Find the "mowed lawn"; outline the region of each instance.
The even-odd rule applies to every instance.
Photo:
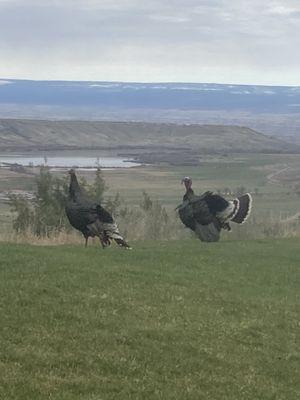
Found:
[[[295,400],[300,398],[300,244],[299,239],[244,242],[224,242],[206,245],[196,240],[180,242],[156,242],[135,243],[132,251],[113,248],[104,251],[94,246],[87,248],[76,246],[46,247],[0,244],[0,352],[0,399],[57,400],[155,399],[254,400]]]

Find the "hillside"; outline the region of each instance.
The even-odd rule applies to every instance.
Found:
[[[299,375],[300,371],[299,314],[300,266],[299,239],[237,242],[225,242],[207,245],[195,240],[180,242],[136,242],[132,251],[122,251],[114,247],[103,252],[99,247],[63,246],[47,247],[6,244],[0,244],[1,336],[0,399],[41,400],[81,400],[85,399],[122,400],[136,399],[225,400],[281,399],[298,400],[300,393]]]
[[[57,149],[124,148],[140,148],[181,149],[192,150],[199,153],[230,152],[296,152],[298,148],[278,139],[264,135],[246,127],[214,125],[188,125],[166,124],[133,122],[61,121],[1,119],[0,124],[0,145],[3,150],[20,150],[24,151],[41,149],[46,150]]]
[[[154,83],[78,81],[44,81],[0,79],[0,118],[20,118],[66,120],[144,121],[142,122],[204,124],[246,126],[263,133],[283,138],[292,143],[300,143],[300,88],[296,86],[276,86],[242,85],[203,83]]]

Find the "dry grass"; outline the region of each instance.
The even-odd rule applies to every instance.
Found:
[[[185,175],[193,176],[194,182],[194,189],[196,193],[201,193],[205,190],[214,190],[228,188],[233,190],[242,185],[251,193],[257,187],[258,195],[253,194],[253,209],[251,217],[243,226],[232,224],[232,232],[228,234],[223,231],[221,240],[254,239],[273,237],[291,237],[300,236],[300,220],[295,217],[299,211],[299,197],[292,186],[270,183],[268,178],[269,174],[278,171],[283,165],[288,164],[292,171],[299,171],[300,165],[300,159],[298,155],[285,156],[279,155],[249,155],[226,158],[211,159],[208,155],[203,161],[201,167],[171,167],[167,166],[153,167],[149,166],[140,168],[104,170],[104,175],[109,188],[107,196],[113,196],[119,191],[122,199],[122,208],[128,206],[129,212],[126,216],[116,215],[116,220],[122,233],[128,241],[143,240],[172,240],[188,238],[192,236],[189,230],[184,228],[176,216],[174,209],[181,201],[184,189],[180,183],[181,177]],[[37,238],[30,233],[19,236],[11,233],[11,222],[12,216],[9,212],[8,205],[1,205],[0,241],[23,243],[46,244],[77,244],[82,245],[83,240],[80,234],[73,231],[69,234],[64,232],[45,238]],[[141,214],[139,205],[142,201],[142,190],[147,191],[153,201],[157,200],[166,210],[170,219],[161,228],[161,219]],[[3,180],[2,190],[19,188],[26,184],[22,175]],[[90,181],[94,176],[90,173],[80,172],[79,176],[84,176]],[[93,243],[98,247],[98,241],[94,239]]]
[[[0,236],[0,241],[2,242],[20,244],[26,244],[39,245],[43,246],[46,245],[48,246],[53,245],[80,244],[84,243],[83,237],[79,233],[75,232],[61,232],[54,235],[49,236],[41,237],[34,235],[32,232],[28,231],[24,233],[19,233],[11,232],[6,234],[2,233]],[[90,239],[90,242],[96,242],[95,239]]]
[[[142,241],[153,240],[162,241],[183,240],[192,238],[194,235],[190,230],[184,227],[178,219],[173,216],[162,226],[160,231],[157,230],[161,220],[156,220],[151,216],[144,215],[143,217],[133,218],[119,219],[119,227],[121,232],[128,241]],[[228,233],[223,231],[221,241],[264,239],[267,238],[287,238],[300,237],[300,218],[293,218],[283,219],[270,215],[263,220],[252,217],[243,225],[232,224],[232,231]],[[64,231],[45,237],[38,237],[28,230],[26,233],[20,234],[12,232],[0,234],[0,242],[23,244],[44,245],[50,246],[59,245],[75,245],[84,246],[84,241],[83,236],[78,232],[74,230],[70,232]],[[99,242],[97,238],[89,238],[89,246],[99,246]]]

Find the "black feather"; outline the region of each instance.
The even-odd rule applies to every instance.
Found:
[[[221,228],[230,231],[231,229],[229,222],[243,223],[247,218],[251,211],[252,198],[249,193],[232,200],[229,202],[221,196],[208,191],[200,196],[195,195],[191,187],[192,181],[190,177],[185,177],[182,181],[186,187],[186,192],[183,197],[183,203],[178,207],[177,207],[180,218],[184,225],[194,231],[199,238],[203,241],[210,242],[219,240]]]
[[[229,205],[228,201],[221,196],[217,194],[215,194],[211,192],[206,192],[201,196],[206,203],[211,213],[213,214],[224,211]]]
[[[199,238],[203,241],[209,242],[218,241],[220,237],[221,226],[219,222],[211,211],[208,203],[206,200],[209,196],[207,191],[204,195],[200,196],[195,195],[192,189],[188,189],[183,198],[183,202],[178,208],[179,216],[184,225],[194,231]]]
[[[103,247],[109,246],[112,239],[119,245],[126,248],[131,248],[129,246],[120,234],[116,224],[110,213],[102,207],[100,203],[96,203],[91,200],[79,185],[74,171],[70,170],[71,179],[69,189],[69,197],[66,206],[65,211],[71,225],[82,233],[86,240],[86,246],[89,237],[93,237],[98,236]]]

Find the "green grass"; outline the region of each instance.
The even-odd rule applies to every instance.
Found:
[[[241,242],[225,242],[207,245],[195,240],[182,242],[154,243],[136,243],[132,252],[114,248],[103,251],[96,247],[83,248],[74,246],[46,247],[0,244],[0,319],[1,323],[0,399],[57,400],[155,399],[254,400],[295,400],[300,398],[300,343],[299,339],[300,267],[299,239],[284,240]]]
[[[219,189],[229,188],[233,191],[238,187],[244,186],[247,191],[253,192],[258,189],[260,196],[255,199],[255,209],[260,213],[265,214],[267,210],[279,213],[288,211],[292,214],[299,210],[299,196],[295,192],[295,186],[298,182],[300,166],[300,155],[277,155],[255,154],[244,155],[239,154],[226,157],[203,156],[200,166],[150,166],[134,169],[104,171],[104,176],[109,186],[109,195],[119,192],[129,205],[140,203],[142,189],[146,190],[153,199],[158,199],[162,204],[172,207],[176,206],[182,198],[184,188],[180,183],[183,176],[191,176],[193,180],[193,185],[195,192],[202,193],[207,190],[215,191]],[[273,183],[269,181],[268,175],[279,170],[289,165],[291,178],[288,182],[280,181]]]

